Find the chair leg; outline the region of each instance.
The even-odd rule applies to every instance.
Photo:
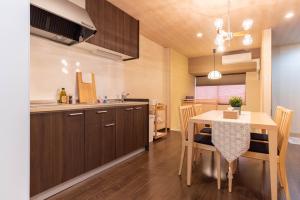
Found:
[[[283,189],[283,186],[284,188],[283,181],[280,169],[280,164],[278,164],[278,177],[280,185]]]
[[[282,162],[279,164],[279,168],[283,183],[284,190],[285,192],[286,200],[291,200],[290,194],[289,191],[288,182],[286,172],[286,166],[284,162]]]
[[[195,148],[194,151],[193,158],[193,162],[195,162],[197,160],[198,148]]]
[[[217,163],[216,161],[217,167],[217,185],[219,191],[221,188],[221,159],[220,152],[216,151],[216,159]]]
[[[181,174],[183,163],[185,152],[186,148],[185,144],[182,144],[181,155],[179,169],[178,175],[180,176]]]
[[[196,162],[199,161],[200,155],[202,154],[201,149],[197,148],[196,153],[195,151],[196,156],[195,154],[195,160]]]
[[[231,162],[229,163],[228,178],[228,188],[229,192],[232,192],[232,186],[233,172],[233,162]]]

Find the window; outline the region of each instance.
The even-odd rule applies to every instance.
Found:
[[[208,86],[196,86],[195,89],[195,98],[198,99],[217,99],[219,105],[220,104],[228,104],[228,102],[231,96],[238,96],[242,97],[244,103],[245,101],[245,85],[243,84],[239,85],[228,85]]]

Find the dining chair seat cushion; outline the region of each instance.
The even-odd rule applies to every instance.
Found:
[[[213,147],[212,139],[210,135],[195,134],[194,137],[194,142],[203,144],[212,145]]]
[[[255,132],[251,133],[251,140],[268,141],[268,135],[263,133],[253,133]]]
[[[254,152],[260,153],[269,154],[268,143],[265,143],[252,141],[251,140],[250,145],[249,151]]]
[[[212,129],[208,127],[206,127],[202,129],[201,128],[200,132],[203,133],[211,134],[212,133]]]
[[[252,141],[250,143],[250,147],[248,151],[259,153],[269,154],[269,144],[267,143],[265,143]],[[279,151],[277,153],[279,156]]]

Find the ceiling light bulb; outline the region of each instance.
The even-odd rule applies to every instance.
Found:
[[[75,64],[78,68],[80,66],[80,62],[77,61]]]
[[[291,11],[289,12],[285,15],[286,20],[287,19],[294,17],[294,13]]]
[[[68,64],[66,60],[64,59],[62,59],[61,62],[64,66],[68,66]]]
[[[225,47],[223,46],[218,46],[217,48],[217,52],[224,52],[225,51]]]
[[[250,34],[246,34],[243,39],[243,44],[246,46],[248,46],[252,44],[253,42],[252,36]]]
[[[216,80],[222,78],[222,74],[218,71],[214,70],[216,71],[213,71],[209,72],[208,77],[208,79]]]
[[[199,38],[203,37],[203,33],[199,32],[198,34],[197,32],[197,37]]]
[[[243,26],[244,30],[248,30],[251,29],[251,28],[253,24],[253,20],[251,19],[245,19],[242,24],[242,28]]]
[[[221,18],[217,18],[214,22],[215,28],[218,30],[222,29],[224,24],[223,19]]]

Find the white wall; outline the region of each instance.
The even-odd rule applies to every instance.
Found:
[[[292,128],[292,132],[296,133],[300,133],[300,93],[298,88],[300,84],[299,73],[300,75],[300,60],[299,62],[300,54],[300,44],[293,45],[284,46],[276,47],[272,48],[272,105],[273,115],[277,105],[285,106],[290,109],[294,110],[294,115]]]
[[[262,33],[262,37],[261,56],[261,62],[260,81],[261,79],[260,86],[261,84],[260,91],[260,95],[261,101],[260,105],[261,107],[261,111],[265,112],[270,115],[271,115],[271,103],[272,95],[271,91],[272,87],[272,33],[271,29],[264,29]]]
[[[51,41],[33,36],[31,36],[31,44],[30,89],[30,100],[52,99],[56,99],[56,90],[64,86],[69,94],[76,95],[76,90],[75,73],[76,68],[75,64],[77,61],[81,63],[80,70],[84,72],[95,72],[97,96],[102,97],[105,95],[111,98],[118,98],[123,91],[129,92],[131,98],[143,98],[156,99],[161,102],[168,103],[168,79],[169,74],[168,69],[167,50],[161,46],[142,36],[140,38],[140,59],[125,62],[121,62],[111,60],[94,55],[85,50],[80,49],[76,47],[65,46]],[[63,64],[60,62],[63,59],[67,60],[69,64],[68,68],[69,74],[62,73]]]
[[[193,96],[194,94],[195,83],[195,79],[188,71],[188,58],[185,56],[176,51],[171,49],[170,52],[170,126],[171,130],[180,130],[179,105],[180,106],[181,106],[182,100],[187,96]]]
[[[22,200],[29,199],[29,97],[28,82],[29,72],[29,1],[10,0],[8,1],[0,1],[1,13],[0,11],[1,25],[0,37],[1,39],[0,53],[1,57],[1,67],[0,80],[1,90],[0,109],[1,113],[0,118],[0,132],[1,136],[0,145],[0,156],[1,160],[0,169],[0,191],[1,199],[10,200]]]

